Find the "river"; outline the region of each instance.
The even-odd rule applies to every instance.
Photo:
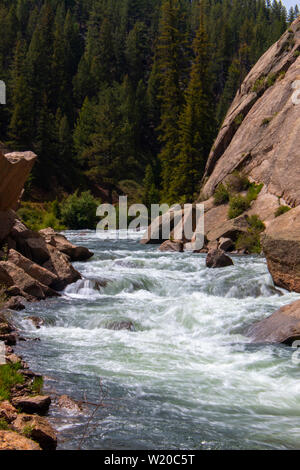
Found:
[[[16,314],[16,320],[24,335],[29,341],[20,343],[17,349],[29,363],[32,369],[46,375],[45,389],[97,403],[101,399],[103,403],[87,429],[88,416],[63,412],[54,406],[49,417],[59,430],[59,449],[212,449],[297,449],[300,444],[300,392],[299,367],[292,362],[293,349],[283,346],[252,346],[244,335],[248,326],[272,313],[281,306],[298,299],[299,295],[275,291],[263,257],[234,257],[234,267],[211,271],[205,267],[205,255],[172,253],[160,253],[155,246],[139,245],[140,233],[132,232],[129,239],[117,240],[115,232],[105,232],[99,240],[94,232],[66,232],[72,242],[86,246],[96,253],[88,263],[74,263],[85,279],[67,288],[62,297],[29,305],[24,312]],[[108,329],[114,321],[132,321],[135,331]],[[29,315],[41,316],[45,323],[39,331],[25,318]],[[102,288],[94,281],[109,281]],[[32,341],[39,336],[41,341]]]

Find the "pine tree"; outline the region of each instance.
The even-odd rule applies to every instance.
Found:
[[[207,34],[204,26],[203,9],[202,11],[200,23],[193,45],[194,59],[192,67],[189,85],[186,92],[186,103],[180,119],[180,129],[179,152],[173,172],[173,176],[170,190],[173,197],[172,203],[178,202],[178,198],[183,202],[192,202],[197,195],[200,189],[200,182],[202,178],[207,160],[216,130],[215,121],[215,105],[211,87],[212,81],[211,70],[210,47]]]
[[[159,129],[160,134],[159,139],[162,144],[162,148],[159,157],[162,167],[162,193],[164,201],[169,202],[173,197],[170,187],[170,182],[174,168],[177,147],[179,139],[179,119],[184,103],[184,92],[186,73],[186,64],[184,54],[186,51],[186,38],[185,25],[183,24],[184,18],[179,0],[164,0],[162,7],[162,12],[157,50],[158,75],[160,80],[161,122]]]

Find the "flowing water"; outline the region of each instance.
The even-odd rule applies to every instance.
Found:
[[[47,375],[46,388],[95,403],[104,402],[87,429],[88,411],[84,415],[68,414],[54,407],[50,416],[60,433],[60,448],[111,449],[293,449],[300,447],[300,392],[299,367],[292,362],[293,349],[283,346],[252,346],[244,335],[248,326],[272,313],[281,306],[296,300],[299,296],[274,289],[265,260],[259,257],[235,257],[235,267],[209,271],[205,266],[205,255],[160,253],[155,246],[141,246],[138,241],[142,234],[132,233],[129,240],[115,240],[115,232],[106,232],[100,240],[93,232],[68,232],[67,236],[74,243],[85,245],[96,253],[88,263],[76,263],[75,267],[82,273],[85,279],[67,288],[62,297],[31,305],[16,317],[25,337],[33,339],[38,336],[42,341],[27,341],[18,348],[33,369]],[[111,322],[131,321],[134,330],[111,330]],[[35,314],[45,319],[45,324],[39,331],[25,318]]]

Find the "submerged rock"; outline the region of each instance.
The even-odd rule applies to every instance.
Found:
[[[122,330],[135,331],[135,327],[133,323],[134,322],[127,321],[129,322],[123,321],[125,322],[113,322],[107,325],[107,328],[113,330],[117,330],[115,331]]]
[[[77,402],[67,395],[63,395],[59,397],[57,401],[57,405],[61,408],[63,408],[69,410],[70,412],[81,413],[83,410],[82,406]]]
[[[290,345],[296,340],[300,340],[300,301],[295,302],[282,308],[269,317],[251,326],[246,335],[255,343],[282,343]]]
[[[214,268],[212,269],[226,267],[234,265],[234,264],[231,258],[224,253],[225,252],[219,249],[216,249],[209,252],[206,259],[206,266],[209,268]]]
[[[159,249],[162,252],[183,252],[184,250],[184,245],[182,241],[174,241],[168,240],[162,244]]]

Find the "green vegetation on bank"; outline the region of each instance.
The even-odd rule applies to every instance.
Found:
[[[22,202],[20,209],[17,211],[20,218],[29,229],[36,231],[49,227],[49,226],[58,231],[69,229],[73,230],[88,229],[95,229],[97,221],[96,210],[101,201],[95,199],[89,191],[87,191],[80,194],[76,192],[66,198],[61,202],[56,201],[49,203],[40,204],[27,202]]]
[[[0,401],[6,400],[10,400],[10,393],[12,388],[16,385],[24,383],[24,379],[23,375],[19,373],[21,367],[21,363],[11,364],[0,365]]]
[[[39,156],[26,191],[28,201],[54,200],[62,195],[90,189],[94,195],[108,191],[108,201],[114,191],[122,193],[121,182],[132,181],[145,188],[136,195],[147,201],[158,198],[162,202],[192,202],[198,193],[204,169],[213,140],[236,93],[244,78],[258,59],[282,34],[299,13],[297,6],[288,13],[280,1],[217,0],[203,1],[175,0],[0,0],[0,79],[6,82],[8,93],[8,105],[0,108],[0,140],[14,150],[34,150]],[[38,228],[51,224],[57,228],[65,224],[51,207],[42,207],[35,221],[30,207],[22,207],[23,217]],[[272,85],[276,77],[271,76],[256,84],[256,88]],[[243,116],[239,116],[235,124],[240,125]],[[286,45],[291,47],[293,35]],[[152,173],[149,185],[149,166]]]

